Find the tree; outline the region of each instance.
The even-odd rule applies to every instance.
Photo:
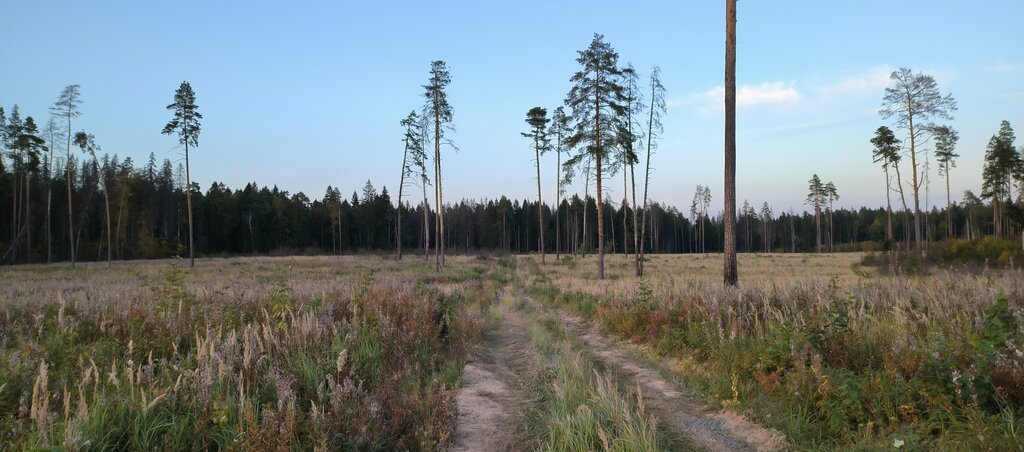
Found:
[[[76,259],[76,251],[73,228],[73,205],[72,191],[73,181],[71,172],[72,166],[71,148],[72,132],[72,119],[80,115],[79,106],[82,102],[80,98],[80,86],[76,84],[67,86],[62,92],[51,108],[51,114],[66,119],[66,137],[67,141],[66,152],[67,159],[66,170],[66,178],[68,209],[68,225],[69,255],[72,268],[74,268]]]
[[[420,139],[420,120],[415,110],[412,110],[405,119],[400,121],[400,125],[405,128],[403,137],[404,147],[398,197],[398,208],[396,214],[396,221],[397,233],[396,231],[397,255],[399,261],[402,257],[401,238],[401,216],[403,192],[406,184],[406,178],[414,175],[413,168],[414,162],[419,155],[424,153]],[[422,162],[422,158],[418,161]]]
[[[444,61],[436,60],[431,63],[430,76],[428,84],[423,86],[425,90],[424,96],[427,100],[427,107],[433,118],[434,134],[433,141],[434,147],[436,217],[435,241],[436,247],[436,267],[439,272],[444,264],[444,225],[443,192],[441,174],[441,148],[445,131],[450,131],[453,118],[452,108],[447,99],[446,88],[451,82],[450,74]]]
[[[829,253],[834,252],[833,223],[833,202],[839,199],[839,197],[835,185],[830,181],[825,184],[823,189],[825,199],[828,205],[829,237]]]
[[[725,236],[724,253],[724,283],[728,286],[738,286],[738,278],[736,250],[736,229],[735,218],[736,210],[735,187],[736,158],[735,127],[736,89],[735,83],[736,63],[736,0],[726,0],[726,41],[725,84],[725,134],[724,221]]]
[[[821,213],[821,209],[825,201],[826,192],[825,191],[825,186],[817,174],[814,174],[809,181],[809,192],[805,201],[805,204],[813,206],[814,210],[815,231],[816,241],[816,249],[819,254],[821,251],[821,223],[820,219]]]
[[[427,156],[426,151],[430,135],[428,128],[429,124],[429,118],[425,113],[419,116],[419,144],[416,148],[419,152],[413,154],[413,164],[418,169],[418,173],[420,177],[420,185],[422,192],[422,201],[423,219],[422,236],[424,260],[429,260],[430,235],[429,224],[429,206],[426,189],[430,182],[429,176],[426,170],[426,164]]]
[[[982,205],[982,201],[971,190],[965,190],[963,194],[962,204],[968,211],[966,226],[966,239],[971,240],[975,239],[981,234],[975,234],[976,224],[974,217],[975,208]]]
[[[956,166],[955,158],[960,157],[955,152],[956,144],[959,138],[958,132],[950,126],[943,125],[933,128],[932,133],[935,140],[935,156],[939,164],[939,174],[945,178],[947,197],[947,237],[955,237],[952,220],[952,207],[949,183],[949,173],[950,169]]]
[[[700,252],[706,253],[705,232],[705,221],[707,217],[707,210],[712,199],[711,195],[710,188],[701,185],[697,185],[694,198],[691,207],[691,215],[697,219],[699,230]]]
[[[535,153],[535,158],[538,204],[537,203],[539,234],[539,251],[541,256],[542,264],[545,264],[544,231],[543,207],[541,185],[540,162],[540,157],[550,149],[549,139],[547,133],[547,128],[550,120],[547,116],[547,109],[540,107],[533,107],[527,113],[526,122],[530,127],[529,132],[521,133],[523,137],[530,138],[533,142],[533,146]]]
[[[110,187],[105,174],[105,171],[101,171],[97,154],[99,146],[95,144],[95,140],[94,136],[83,131],[80,131],[74,134],[74,143],[86,154],[92,157],[93,164],[100,176],[100,180],[104,194],[105,214],[105,218],[107,237],[107,255],[108,267],[112,265],[112,237],[109,196]]]
[[[754,218],[756,212],[755,211],[746,198],[740,210],[741,213],[740,220],[745,223],[744,228],[745,248],[748,253],[752,251],[751,244],[751,223]]]
[[[592,158],[594,163],[597,206],[598,244],[598,278],[604,279],[605,270],[604,255],[604,233],[602,172],[607,150],[615,146],[616,119],[624,114],[626,109],[621,80],[622,70],[617,66],[618,55],[609,44],[604,41],[603,35],[597,33],[587,49],[578,52],[577,62],[583,67],[570,78],[573,85],[566,99],[566,105],[572,108],[572,116],[574,123],[574,130],[567,143],[570,148],[583,150],[566,162],[571,165],[576,165],[586,158]]]
[[[555,222],[556,244],[556,259],[560,260],[561,242],[560,222],[561,198],[564,190],[562,184],[562,168],[561,155],[563,151],[563,139],[570,133],[569,126],[569,119],[565,114],[563,106],[558,106],[554,111],[552,115],[550,127],[548,133],[548,137],[554,137],[555,141],[554,149],[557,157],[556,162],[556,196],[555,209],[556,215]]]
[[[47,247],[47,264],[51,263],[52,259],[52,223],[51,219],[52,205],[52,176],[53,154],[56,144],[56,140],[60,138],[60,133],[59,127],[54,116],[51,115],[44,129],[44,134],[47,138],[48,142],[47,151],[47,156],[45,165],[46,171],[47,190],[46,201],[45,227]],[[1,114],[3,109],[0,109]]]
[[[638,141],[643,138],[642,128],[639,123],[644,107],[644,102],[641,91],[638,85],[638,74],[630,63],[623,71],[623,83],[626,109],[625,113],[619,122],[618,146],[620,151],[620,163],[622,167],[624,184],[623,201],[623,232],[624,254],[628,256],[628,241],[626,237],[628,231],[626,215],[629,207],[628,195],[629,191],[626,185],[627,175],[630,182],[632,197],[632,239],[634,247],[634,261],[635,273],[637,277],[641,276],[641,269],[640,256],[638,250],[640,246],[638,231],[635,171],[635,166],[639,161],[636,149]]]
[[[198,111],[194,91],[188,82],[183,81],[175,92],[174,102],[165,107],[169,110],[173,110],[174,116],[165,126],[162,133],[169,135],[174,133],[178,135],[180,144],[184,146],[185,152],[186,194],[188,217],[189,250],[190,266],[194,268],[194,243],[193,224],[189,152],[189,146],[197,147],[201,129],[200,120],[202,116]]]
[[[761,209],[761,217],[763,228],[765,251],[768,254],[771,250],[771,238],[770,229],[773,218],[773,213],[771,208],[767,202],[764,202]]]
[[[998,133],[991,137],[986,150],[983,171],[983,181],[981,199],[992,199],[994,233],[998,238],[1002,236],[1006,220],[1004,203],[1010,203],[1012,184],[1014,177],[1018,177],[1024,170],[1024,161],[1013,145],[1015,138],[1014,132],[1009,122],[1004,120],[1001,124]]]
[[[40,153],[45,150],[45,141],[38,137],[38,129],[33,118],[29,116],[22,122],[17,104],[12,109],[9,122],[5,124],[0,110],[0,137],[4,147],[8,149],[12,167],[12,238],[7,255],[12,256],[12,261],[16,260],[21,244],[21,238],[25,235],[26,253],[26,262],[32,262],[31,182],[30,174],[38,170]]]
[[[657,147],[656,140],[664,130],[661,119],[666,112],[665,89],[660,80],[660,68],[656,66],[652,70],[650,78],[650,102],[647,133],[647,149],[645,161],[645,177],[643,195],[643,212],[641,224],[641,231],[639,267],[639,276],[643,276],[644,264],[644,258],[643,243],[647,227],[648,193],[651,175],[651,158]]]
[[[902,198],[902,185],[899,181],[898,172],[898,163],[901,157],[899,151],[901,142],[897,139],[892,131],[887,126],[880,126],[876,131],[875,136],[869,141],[874,145],[873,158],[875,163],[881,162],[883,167],[886,181],[887,215],[886,236],[887,240],[892,241],[893,237],[892,211],[891,206],[890,194],[892,190],[891,179],[889,175],[889,167],[896,168],[898,184]],[[904,199],[904,210],[906,210],[906,205]]]
[[[894,81],[894,86],[886,88],[880,115],[886,119],[895,118],[896,126],[906,129],[908,134],[912,176],[911,185],[914,201],[914,239],[919,252],[923,253],[923,243],[921,239],[921,215],[919,194],[922,183],[918,177],[917,144],[935,127],[928,122],[933,118],[952,119],[952,112],[957,110],[956,102],[951,95],[941,95],[934,77],[921,73],[914,74],[908,67],[891,72],[890,79]]]

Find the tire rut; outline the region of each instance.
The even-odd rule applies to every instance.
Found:
[[[469,360],[463,369],[463,385],[456,396],[457,413],[455,430],[451,447],[451,451],[504,451],[519,450],[529,441],[521,418],[525,402],[522,393],[523,375],[530,368],[535,359],[530,353],[526,322],[518,312],[501,303],[499,298],[497,308],[501,315],[500,323],[485,333],[482,346]]]
[[[783,435],[775,430],[764,427],[742,416],[727,410],[714,410],[680,389],[677,384],[663,377],[655,367],[630,357],[631,346],[603,333],[595,326],[578,317],[572,316],[559,309],[549,308],[538,303],[517,288],[517,294],[537,309],[546,310],[553,318],[606,368],[622,378],[636,382],[643,393],[645,405],[659,420],[662,427],[687,438],[695,447],[717,451],[778,451],[788,448]]]

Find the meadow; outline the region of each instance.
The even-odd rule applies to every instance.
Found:
[[[28,266],[4,269],[0,277],[0,444],[11,449],[63,447],[72,450],[160,450],[229,449],[243,450],[434,449],[448,444],[454,415],[452,402],[469,347],[477,341],[484,323],[477,303],[489,303],[504,277],[497,262],[455,257],[449,271],[438,277],[421,258],[398,262],[375,257],[202,259],[192,271],[176,260],[82,265],[73,270],[65,266]]]
[[[644,280],[635,279],[631,261],[621,255],[610,258],[608,279],[600,281],[589,276],[594,258],[565,257],[558,265],[536,266],[529,293],[601,326],[605,331],[643,346],[649,359],[662,363],[686,387],[722,407],[736,410],[764,425],[780,430],[794,448],[901,447],[928,449],[1018,449],[1024,446],[1024,322],[1024,277],[1019,270],[978,267],[929,267],[912,275],[882,274],[877,268],[861,265],[863,254],[740,254],[741,288],[726,288],[721,284],[721,255],[650,256]]]
[[[577,318],[634,347],[635,356],[713,409],[737,413],[783,434],[788,448],[1018,449],[1024,446],[1024,277],[1019,270],[977,267],[928,267],[912,275],[889,274],[862,263],[864,254],[740,254],[740,289],[721,285],[721,255],[648,255],[645,279],[635,278],[630,258],[609,255],[607,280],[596,280],[594,257],[567,256],[540,266],[538,257],[449,257],[448,269],[435,273],[432,261],[371,256],[200,259],[192,270],[176,260],[84,264],[74,269],[62,265],[8,266],[0,273],[0,443],[12,449],[63,448],[77,450],[229,449],[234,450],[441,450],[452,447],[459,416],[456,403],[466,364],[498,343],[515,355],[509,380],[508,435],[518,447],[552,450],[676,449],[689,443],[665,428],[664,403],[600,359],[567,320]]]

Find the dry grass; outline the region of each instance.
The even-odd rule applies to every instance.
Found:
[[[483,312],[509,271],[497,261],[455,257],[443,275],[433,274],[431,264],[415,258],[400,262],[376,257],[203,259],[191,270],[169,261],[117,263],[111,270],[102,264],[85,264],[74,270],[61,266],[28,266],[7,268],[0,275],[0,442],[13,448],[172,449],[223,448],[266,449],[438,448],[448,444],[454,412],[453,396],[467,351],[477,343],[484,323]]]
[[[720,255],[653,256],[646,266],[646,279],[635,279],[631,261],[620,255],[608,257],[606,281],[595,280],[594,258],[569,258],[555,265],[534,266],[530,292],[576,311],[623,338],[649,344],[656,351],[690,364],[684,378],[695,388],[726,405],[737,406],[767,424],[786,432],[792,443],[809,447],[890,446],[897,442],[929,448],[978,448],[1021,447],[1024,440],[1020,433],[1024,388],[1024,275],[1014,270],[965,271],[932,269],[930,276],[883,276],[859,265],[860,254],[814,255],[743,255],[739,259],[741,289],[722,287]]]

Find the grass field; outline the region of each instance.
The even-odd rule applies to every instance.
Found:
[[[631,262],[622,256],[610,257],[607,281],[593,280],[594,258],[568,258],[556,265],[536,266],[530,291],[538,297],[575,312],[613,334],[647,346],[654,360],[670,361],[685,385],[723,406],[735,408],[765,425],[782,430],[793,445],[810,448],[907,446],[928,449],[991,449],[1024,447],[1022,408],[1024,401],[1024,333],[1020,314],[1024,305],[1024,277],[1019,270],[983,270],[931,269],[917,276],[886,276],[859,264],[861,254],[813,255],[740,255],[741,289],[725,289],[721,283],[721,256],[653,256],[646,265],[647,279],[637,281]]]
[[[646,357],[716,408],[734,410],[783,433],[792,448],[904,447],[918,449],[1018,449],[1024,446],[1024,321],[1024,276],[1019,271],[935,269],[915,276],[887,276],[860,264],[861,255],[760,254],[739,256],[740,290],[721,287],[721,255],[649,256],[646,279],[635,279],[630,258],[608,256],[608,280],[595,280],[595,258],[568,257],[541,267],[534,256],[503,258],[452,257],[441,275],[419,257],[399,262],[377,256],[203,259],[191,270],[174,260],[79,265],[5,267],[0,274],[0,443],[14,449],[61,447],[93,450],[226,448],[254,450],[365,449],[445,449],[451,444],[456,421],[454,401],[467,358],[483,344],[483,331],[502,320],[491,305],[518,286],[544,306],[579,315],[608,333],[641,345]],[[606,436],[620,430],[658,448],[671,443],[649,430],[658,423],[638,395],[608,379],[546,314],[525,314],[523,340],[535,348],[535,368],[524,384],[542,396],[521,418],[526,444],[554,450],[599,448],[600,444],[625,444]],[[589,441],[572,436],[582,406],[586,412],[619,416],[592,420]],[[565,393],[571,382],[581,390]]]
[[[432,449],[446,444],[452,428],[452,399],[469,346],[477,342],[484,320],[476,303],[489,303],[504,277],[496,262],[454,257],[452,269],[441,276],[433,275],[428,264],[414,258],[400,264],[389,259],[345,258],[253,258],[201,260],[193,271],[169,261],[120,263],[109,269],[103,264],[80,265],[75,271],[63,266],[5,268],[0,277],[0,443],[14,449],[62,446],[72,449],[121,450],[229,448],[253,450],[282,449]]]

